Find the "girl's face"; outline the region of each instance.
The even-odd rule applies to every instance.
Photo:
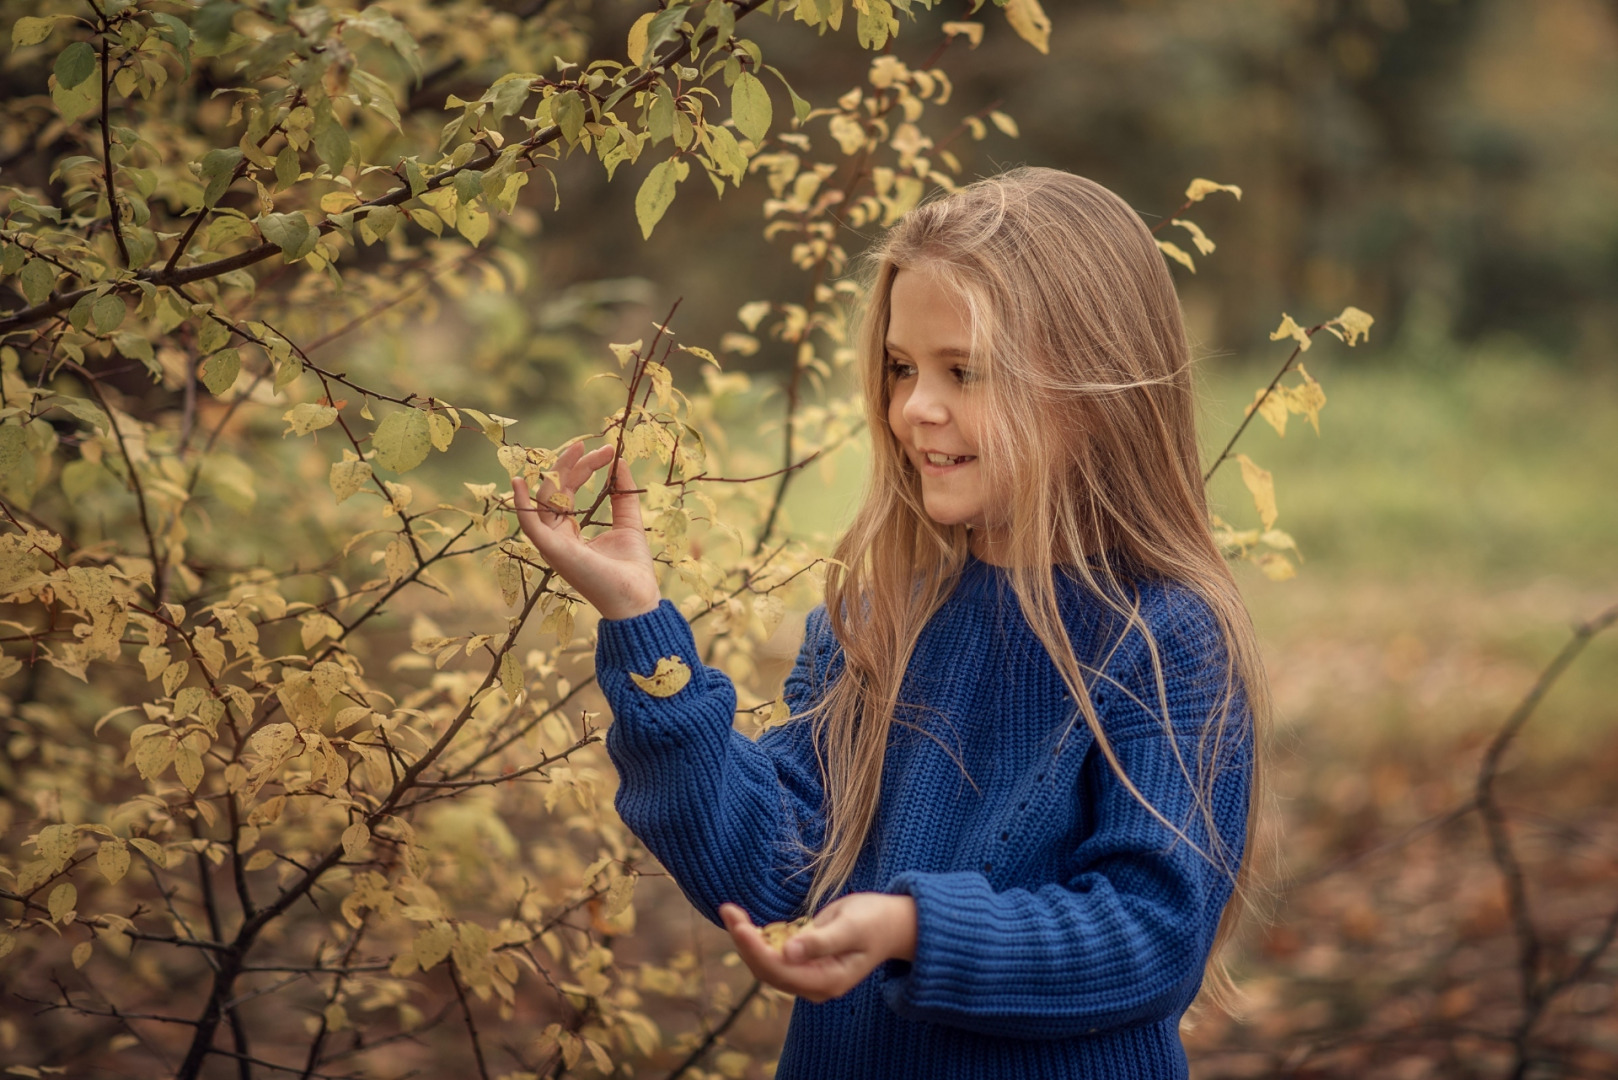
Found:
[[[992,543],[1001,519],[1000,504],[988,489],[977,454],[982,421],[981,392],[970,355],[970,336],[966,313],[957,293],[928,270],[902,269],[895,276],[891,288],[886,364],[890,397],[888,420],[891,430],[920,476],[924,506],[929,518],[941,524],[967,524],[990,533],[974,537],[974,551],[983,558],[982,543]]]

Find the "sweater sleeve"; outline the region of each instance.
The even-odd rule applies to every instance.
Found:
[[[1252,765],[1250,713],[1239,685],[1221,738],[1211,722],[1224,693],[1224,647],[1210,611],[1183,591],[1171,606],[1143,612],[1160,646],[1172,738],[1159,717],[1155,678],[1144,640],[1136,631],[1115,653],[1097,692],[1098,712],[1122,770],[1153,806],[1185,835],[1179,838],[1126,788],[1095,745],[1087,752],[1074,797],[1084,800],[1092,827],[1072,852],[1065,881],[997,891],[984,874],[972,871],[898,873],[884,890],[913,896],[919,921],[913,962],[889,961],[883,991],[889,1006],[901,1015],[1003,1037],[1060,1038],[1163,1019],[1183,1011],[1200,987],[1203,969],[1242,854]],[[1204,789],[1222,848],[1211,844],[1198,790]]]
[[[793,719],[767,731],[755,742],[734,729],[735,689],[725,673],[702,664],[688,621],[665,599],[657,609],[636,617],[600,622],[596,655],[597,677],[614,715],[605,743],[621,779],[614,804],[624,821],[671,874],[688,898],[711,921],[719,925],[718,906],[727,901],[740,904],[758,923],[795,917],[808,892],[809,879],[802,847],[818,845],[822,789],[807,720],[796,719],[823,691],[831,636],[820,607],[809,615],[805,642],[784,691]],[[629,673],[650,675],[663,656],[678,656],[692,671],[688,684],[670,697],[656,697],[637,687]]]

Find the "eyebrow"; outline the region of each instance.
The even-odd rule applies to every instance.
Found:
[[[935,355],[943,358],[960,359],[971,359],[970,351],[952,346],[937,350]],[[884,341],[884,348],[890,352],[899,352],[910,356],[909,351],[890,341]]]

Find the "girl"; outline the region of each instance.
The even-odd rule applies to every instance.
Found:
[[[660,595],[627,463],[614,464],[613,528],[584,543],[570,515],[547,510],[548,480],[533,503],[520,479],[514,485],[520,523],[543,557],[601,613],[596,671],[615,716],[606,745],[621,775],[617,809],[704,915],[728,928],[743,959],[762,981],[798,995],[777,1074],[783,1080],[859,1077],[1157,1078],[1187,1075],[1178,1022],[1205,982],[1217,994],[1224,977],[1214,958],[1248,899],[1259,741],[1269,705],[1253,629],[1209,528],[1200,473],[1187,345],[1170,276],[1147,227],[1121,199],[1092,181],[1049,169],[1018,169],[917,207],[889,231],[875,252],[860,357],[873,449],[872,477],[826,582],[784,693],[793,719],[751,741],[732,729],[736,695],[726,675],[702,664],[687,621]],[[613,455],[571,446],[556,466],[561,491],[570,495]],[[691,681],[671,697],[650,696],[628,677],[651,674],[666,655],[690,666]],[[777,951],[753,925],[808,913],[814,921]]]

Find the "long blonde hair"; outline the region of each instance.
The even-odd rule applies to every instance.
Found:
[[[1200,468],[1189,352],[1172,279],[1147,227],[1121,198],[1090,180],[1051,169],[1021,168],[972,184],[914,209],[897,223],[867,257],[870,276],[858,361],[873,451],[868,485],[825,581],[825,608],[846,662],[811,713],[825,786],[826,829],[806,868],[813,873],[806,907],[813,911],[847,884],[872,824],[880,797],[884,757],[905,671],[924,625],[949,596],[965,563],[969,542],[965,526],[935,524],[923,509],[919,478],[889,427],[885,340],[893,279],[901,269],[924,269],[958,293],[967,314],[987,429],[977,449],[985,489],[1008,492],[1009,538],[1003,558],[1023,616],[1048,653],[1103,755],[1131,792],[1182,840],[1190,837],[1149,803],[1123,772],[1098,718],[1083,671],[1059,611],[1055,572],[1058,566],[1146,637],[1163,723],[1169,722],[1161,659],[1128,583],[1145,576],[1188,585],[1212,610],[1227,645],[1225,694],[1205,733],[1202,761],[1218,761],[1219,747],[1247,737],[1231,707],[1240,693],[1250,710],[1255,748],[1262,749],[1271,707],[1256,636],[1230,570],[1211,536]],[[1233,877],[1233,894],[1221,918],[1204,980],[1207,996],[1229,1008],[1232,988],[1218,954],[1256,895],[1260,808],[1265,807],[1263,754],[1255,753],[1244,856],[1235,870],[1211,815],[1212,770],[1204,769],[1194,789],[1213,861]]]

